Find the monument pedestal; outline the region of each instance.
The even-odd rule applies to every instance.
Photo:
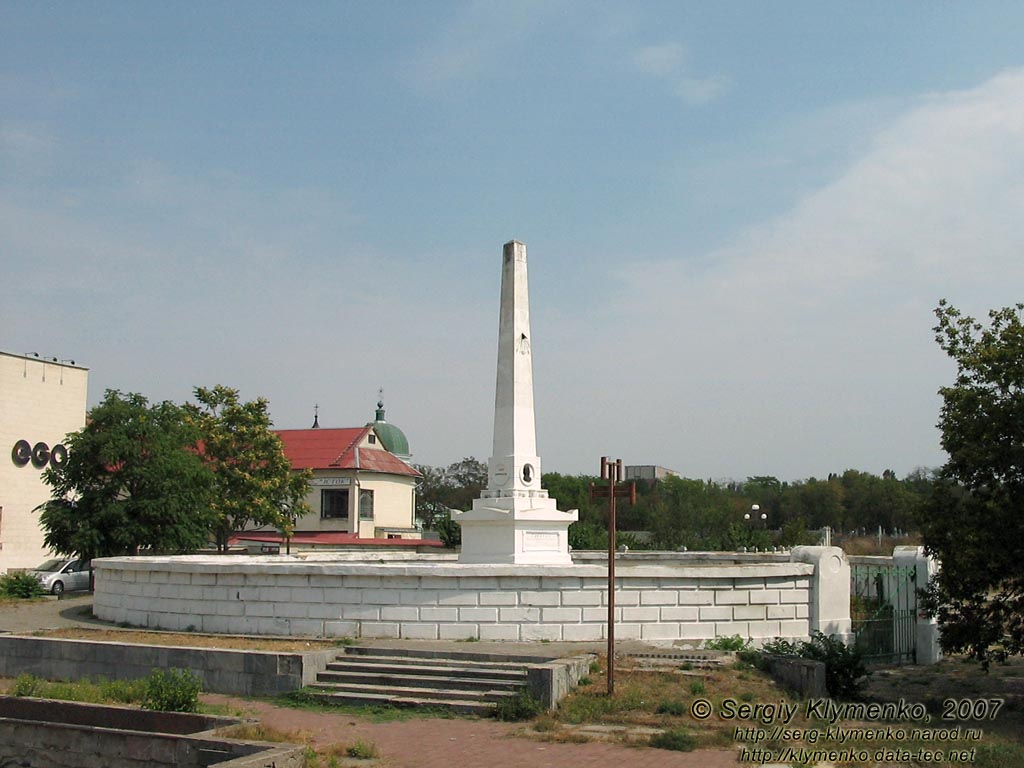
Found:
[[[462,547],[458,562],[467,563],[492,563],[554,565],[572,565],[568,544],[568,526],[579,518],[577,510],[566,512],[557,510],[555,500],[544,495],[526,495],[534,492],[517,492],[523,495],[489,497],[485,496],[474,500],[471,510],[454,513],[452,518],[460,524],[462,533]]]
[[[463,533],[459,563],[499,564],[570,565],[567,527],[578,519],[578,511],[560,512],[555,502],[541,486],[541,462],[536,446],[532,367],[532,346],[530,330],[526,246],[518,241],[510,241],[503,248],[493,443],[493,450],[488,463],[488,485],[468,511],[453,513],[452,519],[460,524]]]

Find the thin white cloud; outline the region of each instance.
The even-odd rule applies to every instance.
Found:
[[[718,97],[728,89],[732,81],[724,75],[698,76],[689,65],[687,52],[683,45],[677,42],[669,42],[653,45],[643,46],[633,51],[630,61],[633,69],[645,75],[664,80],[670,84],[673,92],[683,101],[692,106],[707,104]]]
[[[549,14],[557,10],[559,3],[534,0],[527,2],[508,3],[497,0],[476,0],[459,7],[448,23],[401,65],[401,73],[404,80],[419,89],[429,91],[454,83],[464,84],[478,79],[503,66],[514,65],[518,43]]]
[[[941,464],[937,435],[938,387],[952,379],[952,367],[933,341],[934,307],[942,296],[974,315],[1019,301],[1024,280],[1024,230],[1018,225],[1024,205],[1024,70],[1013,70],[969,90],[926,96],[880,129],[867,149],[833,180],[805,196],[788,211],[698,259],[633,263],[618,276],[624,284],[615,316],[620,350],[611,371],[592,371],[593,348],[581,347],[563,364],[577,367],[580,377],[601,375],[615,397],[608,423],[627,423],[610,446],[634,462],[662,462],[692,476],[718,475],[721,467],[793,478],[856,467],[878,472],[891,465],[902,474],[917,464]],[[630,405],[639,403],[652,418],[638,432]],[[573,434],[577,439],[600,445],[602,434]]]

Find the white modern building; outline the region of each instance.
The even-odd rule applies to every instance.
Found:
[[[66,459],[67,453],[63,443],[66,435],[82,428],[85,423],[87,399],[88,370],[71,360],[0,352],[0,440],[4,453],[0,463],[0,574],[12,569],[34,568],[51,555],[43,544],[44,538],[36,508],[51,497],[42,477],[45,469]]]

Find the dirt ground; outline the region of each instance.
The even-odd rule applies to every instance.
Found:
[[[979,725],[987,730],[1019,741],[1024,739],[1024,658],[1016,657],[1003,664],[992,663],[987,673],[977,663],[961,657],[955,657],[944,660],[937,665],[896,667],[877,670],[870,675],[864,694],[866,699],[878,701],[896,701],[901,698],[908,702],[922,702],[938,720],[955,705],[946,702],[961,702],[966,699],[972,700],[1001,698],[1004,702],[995,718],[978,721]]]
[[[236,636],[210,635],[195,633],[181,633],[99,629],[76,627],[65,627],[33,632],[33,636],[134,644],[157,645],[283,652],[294,652],[339,649],[342,643],[331,641],[276,639],[266,639]]]

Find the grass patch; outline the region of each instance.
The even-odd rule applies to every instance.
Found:
[[[398,707],[386,705],[360,705],[328,702],[321,699],[311,689],[301,689],[267,699],[272,703],[279,706],[313,712],[347,714],[360,717],[375,723],[399,722],[419,718],[430,718],[453,719],[460,716],[447,709],[439,708],[428,708]]]
[[[691,751],[695,749],[697,745],[697,740],[695,736],[689,732],[683,729],[675,729],[651,736],[649,746],[660,749],[679,751]]]
[[[494,707],[494,717],[502,721],[515,722],[530,720],[541,714],[545,709],[541,702],[527,692],[519,692],[516,696],[501,699]]]
[[[362,740],[358,740],[346,748],[345,752],[348,757],[365,760],[379,758],[379,751],[376,745],[372,742],[367,742]]]
[[[73,682],[48,681],[26,673],[16,678],[9,692],[11,696],[55,699],[65,701],[100,704],[139,704],[145,699],[147,687],[146,679],[128,680],[85,679]]]

